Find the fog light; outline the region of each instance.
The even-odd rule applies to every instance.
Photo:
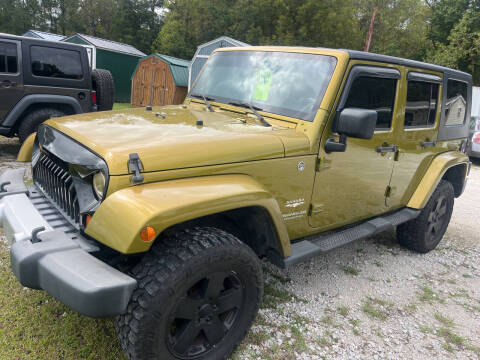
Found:
[[[148,226],[147,225],[140,233],[140,237],[143,241],[148,242],[154,240],[156,233],[154,229],[152,227]]]

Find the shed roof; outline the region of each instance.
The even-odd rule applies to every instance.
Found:
[[[198,48],[202,48],[203,47],[208,46],[214,43],[224,41],[230,43],[235,46],[240,47],[247,46],[251,46],[248,44],[235,39],[231,38],[227,36],[221,36],[208,42],[202,44],[198,46]]]
[[[88,35],[76,33],[76,34],[63,40],[67,41],[71,38],[76,36],[99,49],[127,54],[135,56],[142,57],[147,56],[143,52],[128,44],[121,43],[114,41],[100,38]]]
[[[145,57],[139,60],[139,63],[144,60],[153,56],[157,57],[165,61],[169,66],[174,82],[176,86],[188,87],[188,68],[190,64],[190,61],[177,58],[166,55],[156,53]],[[135,74],[138,67],[137,63],[137,67],[133,73],[132,78]]]
[[[38,38],[39,38],[52,41],[60,41],[67,37],[66,36],[52,33],[35,30],[28,30],[23,36]]]

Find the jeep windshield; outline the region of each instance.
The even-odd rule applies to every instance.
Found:
[[[313,120],[322,100],[333,73],[336,63],[336,58],[330,56],[311,54],[280,52],[248,51],[230,51],[214,53],[200,74],[189,96],[201,99],[204,95],[208,100],[222,103],[254,108],[263,111],[309,121]]]

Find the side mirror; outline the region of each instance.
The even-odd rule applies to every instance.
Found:
[[[364,139],[369,139],[373,137],[377,120],[377,111],[357,108],[347,108],[342,110],[339,116],[336,130],[339,134],[348,136],[349,137]]]
[[[349,137],[364,139],[369,139],[373,137],[377,120],[377,113],[375,110],[371,110],[358,108],[346,108],[341,111],[336,121],[335,131],[340,135],[340,141],[336,142],[332,139],[328,139],[325,145],[325,152],[342,152],[346,150],[346,138]]]

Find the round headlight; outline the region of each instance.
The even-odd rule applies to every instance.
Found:
[[[93,179],[93,189],[96,196],[99,201],[103,198],[106,185],[106,178],[103,172],[99,171],[94,174]]]

